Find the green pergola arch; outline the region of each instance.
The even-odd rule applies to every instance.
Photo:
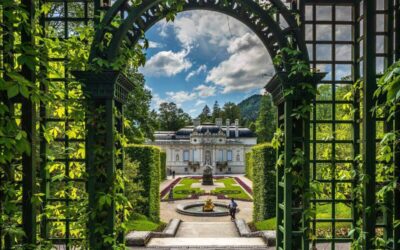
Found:
[[[110,63],[117,61],[122,53],[122,48],[133,47],[143,38],[146,31],[173,11],[208,10],[223,13],[237,19],[249,27],[260,39],[268,51],[271,57],[275,58],[284,48],[288,48],[300,51],[298,58],[308,66],[309,62],[307,48],[300,28],[293,13],[279,0],[270,0],[267,10],[254,0],[237,0],[233,1],[215,0],[187,0],[178,2],[179,6],[170,6],[166,0],[145,0],[137,6],[130,6],[128,0],[117,0],[107,11],[98,25],[91,50],[89,63],[94,63],[99,58]],[[300,93],[285,98],[284,89],[306,82],[315,84],[319,75],[312,77],[298,77],[294,80],[287,77],[291,69],[288,62],[291,58],[282,53],[285,59],[281,65],[274,65],[277,74],[267,85],[267,89],[273,96],[275,103],[278,107],[279,124],[284,130],[285,137],[279,153],[285,155],[285,167],[277,171],[277,218],[278,222],[277,237],[277,246],[282,249],[296,249],[300,246],[307,250],[309,244],[307,234],[303,229],[308,227],[308,220],[303,217],[303,212],[307,207],[308,202],[302,199],[307,195],[298,196],[298,192],[292,184],[295,171],[301,172],[307,179],[308,173],[307,169],[309,153],[309,121],[308,117],[294,118],[292,114],[295,109],[306,102],[311,102],[313,96],[305,96]],[[109,127],[116,123],[115,117],[109,113],[116,107],[122,112],[122,103],[130,85],[128,80],[121,73],[112,71],[106,67],[100,72],[74,72],[76,77],[85,83],[85,90],[91,98],[89,107],[105,106],[107,111],[104,118]],[[96,205],[96,192],[105,192],[104,180],[89,177],[89,202],[94,210]],[[305,164],[292,172],[291,160],[294,151],[299,149],[304,150]],[[95,126],[87,124],[88,131],[87,140],[87,147],[92,147],[96,145],[97,132]],[[88,148],[86,157],[88,169],[96,169],[103,166],[96,166],[92,150]],[[90,233],[90,244],[98,248],[102,247],[99,239],[103,235]],[[96,223],[102,223],[105,218],[91,218],[89,233],[94,231]],[[110,160],[106,171],[111,177],[115,169],[115,160]],[[110,214],[109,223],[110,233],[114,228],[113,219],[114,214]],[[108,135],[106,145],[115,145],[114,139]],[[307,184],[301,192],[306,192]],[[292,9],[297,5],[293,4]]]
[[[252,0],[233,1],[215,0],[185,0],[180,11],[197,10],[209,10],[223,13],[237,19],[249,27],[261,40],[273,59],[281,48],[286,47],[290,44],[301,51],[305,60],[308,61],[308,56],[307,49],[300,28],[297,24],[294,16],[280,0],[274,0],[270,1],[271,4],[270,11],[266,11],[259,4]],[[129,46],[134,46],[143,36],[146,31],[159,21],[166,17],[174,6],[169,6],[166,0],[145,0],[138,6],[129,6],[127,0],[117,0],[107,12],[100,24],[101,28],[97,30],[95,36],[89,59],[91,62],[97,57],[111,61],[115,60],[118,56],[123,43]],[[283,71],[287,71],[290,69],[278,66],[275,66],[277,72]],[[121,19],[120,24],[116,27],[111,23]],[[100,50],[98,45],[105,46]],[[110,37],[107,42],[105,37]],[[283,27],[283,23],[288,24]]]

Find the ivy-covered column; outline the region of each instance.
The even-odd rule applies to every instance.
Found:
[[[394,201],[393,199],[394,207],[393,213],[394,215],[394,222],[397,223],[400,221],[400,142],[396,140],[394,147],[394,178],[397,179],[397,187],[394,191]],[[396,0],[394,8],[395,10],[395,26],[396,30],[395,35],[395,43],[394,47],[395,51],[395,60],[398,61],[400,60],[400,30],[399,32],[400,26],[400,0]],[[393,237],[394,243],[394,250],[400,250],[400,224],[394,227]],[[400,108],[397,108],[397,111],[395,115],[395,119],[394,130],[398,138],[400,131]]]
[[[363,25],[364,33],[364,57],[363,76],[364,80],[363,93],[364,102],[363,107],[363,173],[365,180],[363,190],[363,232],[365,235],[364,249],[372,249],[375,247],[373,242],[376,235],[377,213],[376,209],[377,205],[376,192],[376,122],[375,116],[371,110],[374,108],[374,93],[377,89],[376,74],[376,6],[376,1],[364,1],[363,5],[364,21]]]
[[[118,141],[122,132],[122,126],[119,120],[122,113],[122,107],[129,92],[133,90],[133,83],[128,80],[121,72],[115,71],[107,71],[99,73],[89,72],[72,72],[84,85],[83,89],[87,100],[86,137],[86,167],[88,176],[89,212],[88,233],[90,249],[113,249],[118,245],[123,243],[118,231],[116,224],[120,217],[116,215],[116,209],[119,195],[117,194],[122,191],[118,185],[117,167],[123,162],[119,161],[121,149],[121,145]]]
[[[36,148],[36,103],[32,101],[32,97],[24,95],[21,91],[21,109],[22,113],[21,120],[21,125],[24,132],[26,132],[27,139],[30,145],[30,152],[27,152],[22,155],[22,173],[23,177],[22,182],[22,224],[25,235],[23,243],[24,243],[24,249],[36,249],[37,239],[37,220],[36,215],[37,211],[37,207],[34,200],[37,190],[36,169],[37,171]],[[35,54],[28,51],[35,48],[34,30],[35,24],[35,8],[34,1],[30,0],[22,0],[22,7],[26,10],[27,20],[22,29],[21,34],[21,41],[26,51],[24,55],[27,60],[35,60]],[[35,65],[27,63],[22,63],[21,72],[25,79],[27,79],[33,87],[36,79],[35,74]]]
[[[297,78],[291,78],[285,73],[279,73],[268,84],[266,88],[272,95],[275,103],[278,107],[279,133],[277,133],[274,139],[274,143],[278,150],[277,171],[277,249],[309,249],[309,232],[310,228],[309,223],[310,208],[309,204],[310,192],[309,163],[310,134],[309,130],[311,103],[316,94],[315,87],[316,83],[323,77],[323,74],[311,74]]]

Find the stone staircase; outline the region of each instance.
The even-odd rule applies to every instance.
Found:
[[[252,249],[256,250],[261,249],[268,249],[266,242],[263,238],[257,235],[252,236],[248,235],[244,236],[243,230],[246,228],[241,228],[242,222],[184,222],[178,223],[171,221],[172,224],[175,225],[175,230],[167,227],[167,231],[175,231],[175,237],[164,237],[161,235],[155,235],[148,240],[145,248],[140,248],[143,249],[194,249],[192,250],[201,249],[230,249],[234,250],[239,249]],[[140,249],[136,247],[133,249]]]

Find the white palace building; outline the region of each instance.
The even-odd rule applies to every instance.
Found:
[[[203,169],[207,166],[212,166],[214,174],[241,174],[245,173],[245,153],[251,150],[251,147],[257,144],[257,139],[255,134],[247,128],[243,128],[239,126],[239,120],[235,120],[235,124],[231,124],[228,118],[225,127],[221,118],[217,118],[215,124],[210,123],[200,124],[200,120],[196,119],[193,122],[193,126],[186,127],[177,131],[161,131],[155,132],[155,141],[148,144],[157,146],[166,152],[167,157],[166,162],[169,173],[173,171],[177,174],[203,174]]]

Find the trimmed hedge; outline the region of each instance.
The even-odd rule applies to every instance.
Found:
[[[137,161],[139,164],[139,169],[137,179],[131,181],[141,182],[143,189],[140,195],[145,198],[145,201],[140,203],[139,206],[140,213],[146,216],[151,220],[155,222],[160,222],[160,196],[159,189],[161,176],[160,173],[160,150],[158,147],[142,145],[129,145],[125,150],[126,154],[134,161]]]
[[[160,173],[161,181],[166,180],[167,178],[166,160],[166,152],[162,151],[160,153]]]
[[[253,178],[253,170],[252,155],[252,151],[250,151],[245,154],[245,174],[248,179],[252,180]]]
[[[253,171],[253,175],[252,179],[253,183],[253,196],[254,200],[253,221],[256,222],[275,217],[276,207],[276,179],[275,170],[276,156],[275,151],[270,144],[261,144],[256,146],[252,150],[252,158],[251,163]]]

